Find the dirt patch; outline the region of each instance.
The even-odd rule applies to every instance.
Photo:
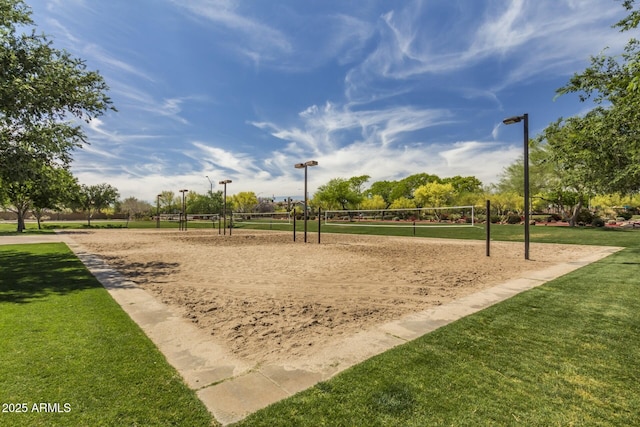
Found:
[[[591,251],[588,246],[531,244],[531,261],[524,261],[522,243],[492,243],[491,257],[485,257],[484,242],[410,238],[324,234],[322,244],[293,242],[289,233],[236,230],[232,236],[219,236],[216,230],[194,230],[185,232],[161,230],[99,230],[81,234],[71,234],[72,238],[168,305],[172,306],[239,357],[260,363],[291,360],[311,355],[324,345],[339,338],[388,321],[444,303],[555,263],[577,260]]]

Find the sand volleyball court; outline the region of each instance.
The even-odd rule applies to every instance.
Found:
[[[532,260],[524,261],[521,243],[492,242],[491,258],[486,257],[484,242],[400,237],[361,236],[342,234],[323,234],[323,244],[294,242],[290,233],[249,230],[234,230],[233,235],[219,235],[217,230],[127,230],[84,231],[70,234],[72,239],[103,259],[111,266],[176,310],[237,356],[248,361],[265,364],[312,357],[323,347],[342,338],[411,313],[422,311],[522,275],[526,271],[542,269],[554,264],[584,257],[590,250],[588,246],[532,244]]]

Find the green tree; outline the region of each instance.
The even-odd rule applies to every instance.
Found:
[[[363,198],[362,192],[359,191],[362,184],[362,177],[355,177],[348,180],[343,178],[335,178],[330,180],[327,184],[320,186],[314,195],[313,205],[325,209],[334,209],[338,207],[343,210],[352,209],[356,209]]]
[[[142,201],[134,197],[129,197],[116,203],[116,207],[115,211],[118,212],[127,214],[127,218],[132,217],[136,219],[142,219],[143,217],[152,215],[155,211],[155,207],[146,201]]]
[[[403,197],[394,200],[392,204],[390,205],[389,209],[412,209],[416,208],[416,204],[414,200]]]
[[[188,193],[187,200],[187,212],[191,214],[201,214],[222,213],[222,204],[223,195],[222,191],[212,192],[208,190],[207,194],[202,194],[194,192]]]
[[[75,177],[66,168],[45,168],[36,183],[35,191],[31,193],[30,198],[32,202],[32,211],[37,220],[38,229],[41,229],[41,220],[45,210],[60,210],[73,203],[74,198],[77,193],[79,186]]]
[[[435,207],[450,206],[452,201],[456,194],[454,187],[451,183],[444,184],[436,182],[430,182],[417,188],[414,192],[414,200],[418,206],[429,207]]]
[[[568,119],[564,124],[555,123],[550,126],[552,132],[559,132],[558,127],[568,127],[561,139],[558,139],[553,147],[555,158],[569,165],[576,160],[572,157],[577,151],[581,165],[592,169],[594,182],[590,184],[600,192],[609,193],[631,193],[640,191],[640,140],[637,136],[640,131],[640,41],[631,37],[621,56],[610,56],[603,54],[591,57],[591,64],[583,72],[574,74],[567,84],[558,90],[558,94],[577,93],[582,101],[591,99],[599,106],[588,113],[585,117]],[[623,32],[638,28],[640,13],[633,0],[626,0],[622,4],[630,12],[628,16],[614,25]]]
[[[161,213],[172,214],[178,212],[181,208],[181,199],[179,199],[173,191],[165,190],[159,194],[159,201],[160,209]]]
[[[81,185],[75,203],[76,207],[87,215],[88,224],[86,225],[90,226],[93,215],[114,204],[117,202],[119,195],[118,190],[110,185],[105,183],[89,186],[85,185]]]
[[[238,212],[253,212],[258,205],[258,200],[256,194],[253,192],[240,192],[231,197],[232,198],[234,209]]]
[[[361,203],[361,208],[367,210],[381,210],[386,209],[388,205],[382,196],[376,194],[370,197],[363,199]]]
[[[71,151],[87,141],[83,129],[74,119],[89,121],[103,114],[113,106],[106,94],[108,88],[103,79],[97,72],[87,71],[84,61],[73,57],[69,53],[55,49],[47,36],[36,33],[29,8],[22,0],[0,0],[0,186],[20,195],[21,199],[10,200],[18,214],[18,231],[22,231],[27,208],[30,203],[28,192],[23,190],[34,186],[33,180],[43,168],[68,168],[71,158]],[[32,27],[31,32],[21,32],[28,27]]]
[[[559,120],[546,128],[543,133],[550,153],[550,161],[554,163],[561,172],[562,178],[559,185],[554,191],[560,195],[568,191],[572,192],[577,196],[569,222],[571,226],[575,225],[585,199],[588,195],[607,191],[611,186],[611,176],[606,174],[603,169],[607,167],[602,164],[603,158],[597,154],[602,152],[602,145],[607,145],[606,141],[593,134],[602,125],[600,113],[604,111],[600,108],[593,110],[583,117],[574,117],[563,121]],[[618,188],[617,184],[612,187]]]
[[[377,196],[381,197],[385,204],[384,209],[388,208],[394,200],[394,191],[398,184],[398,181],[388,181],[384,180],[382,181],[378,181],[373,183],[370,187],[365,193],[369,197],[373,197]]]
[[[452,184],[454,191],[458,194],[468,193],[477,194],[481,194],[483,191],[482,186],[482,182],[474,176],[468,176],[464,177],[460,176],[453,176],[455,177],[443,178],[441,181],[442,184]]]

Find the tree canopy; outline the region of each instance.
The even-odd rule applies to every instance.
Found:
[[[602,192],[612,192],[631,193],[640,191],[640,96],[640,42],[632,37],[628,42],[623,53],[618,56],[600,54],[591,58],[591,64],[582,72],[574,74],[566,85],[558,90],[559,95],[577,93],[582,101],[592,99],[598,106],[583,117],[577,117],[552,123],[545,131],[546,139],[552,138],[551,150],[555,159],[566,164],[579,163],[588,169],[594,188]],[[635,4],[635,0],[625,0],[622,4],[631,13],[615,25],[622,32],[637,28],[640,21],[640,13]]]
[[[102,77],[96,71],[87,71],[85,61],[74,57],[64,50],[55,49],[46,35],[37,33],[28,6],[21,0],[0,0],[0,187],[5,194],[1,196],[14,206],[19,215],[18,231],[22,231],[24,215],[33,202],[27,188],[37,185],[38,171],[45,169],[68,168],[72,158],[72,150],[86,143],[86,136],[79,121],[89,121],[104,114],[108,109],[113,109],[111,100],[106,94],[108,87]]]

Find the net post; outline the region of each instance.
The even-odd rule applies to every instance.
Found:
[[[295,209],[294,207],[293,214],[293,240],[295,243],[296,239],[296,220]]]
[[[486,256],[490,258],[490,226],[491,222],[490,209],[490,200],[486,200],[486,219],[485,223],[486,235]]]
[[[321,242],[321,209],[322,208],[318,207],[318,244],[322,243]]]

